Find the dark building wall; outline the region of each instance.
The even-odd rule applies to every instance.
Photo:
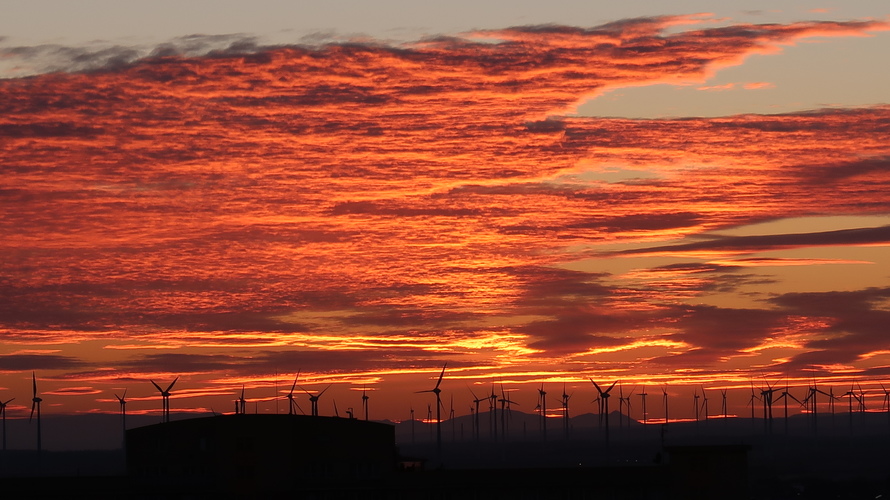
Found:
[[[172,485],[188,485],[247,492],[252,489],[275,490],[274,483],[281,482],[283,492],[286,484],[319,482],[347,484],[382,478],[392,473],[396,462],[394,428],[388,425],[354,419],[289,415],[244,414],[209,417],[177,421],[127,430],[127,457],[129,474],[132,478]]]

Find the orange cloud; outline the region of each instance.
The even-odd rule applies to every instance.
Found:
[[[730,90],[734,88],[736,84],[734,83],[729,83],[722,85],[708,86],[698,87],[697,90],[708,91],[717,91]]]
[[[441,365],[477,370],[480,377],[528,364],[527,373],[553,368],[553,359],[565,359],[568,373],[604,367],[588,360],[592,352],[614,355],[608,369],[632,371],[640,349],[663,366],[697,366],[746,354],[789,321],[781,311],[687,307],[686,303],[717,284],[732,288],[726,264],[695,270],[665,267],[634,275],[634,285],[614,286],[604,275],[562,269],[608,242],[636,246],[613,255],[737,255],[757,250],[817,244],[887,244],[886,227],[769,238],[720,238],[675,244],[665,242],[768,219],[815,214],[873,214],[886,212],[890,196],[889,107],[779,115],[677,120],[626,120],[571,117],[559,114],[586,96],[610,87],[703,79],[712,69],[808,36],[857,34],[886,27],[878,22],[741,25],[665,34],[664,29],[686,17],[627,20],[590,29],[544,26],[489,31],[398,46],[352,43],[316,47],[239,48],[198,57],[165,50],[153,57],[84,73],[55,73],[0,81],[0,147],[6,168],[0,198],[3,259],[0,263],[0,328],[7,343],[59,345],[56,354],[24,352],[0,356],[0,371],[44,369],[86,382],[117,383],[157,372],[231,385],[230,373],[246,378],[302,368],[319,373],[338,371],[394,377]],[[618,168],[648,175],[606,182],[589,175]],[[758,321],[724,340],[720,325],[753,317]]]
[[[774,84],[770,82],[751,82],[749,83],[745,83],[743,86],[744,89],[749,90],[775,88]]]

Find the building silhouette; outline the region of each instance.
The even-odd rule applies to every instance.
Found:
[[[359,484],[378,481],[392,474],[396,466],[395,429],[390,425],[356,419],[298,415],[258,414],[236,414],[181,420],[131,429],[126,432],[127,472],[133,481],[159,491],[217,491],[235,494],[248,494],[257,492],[292,491],[295,487]]]

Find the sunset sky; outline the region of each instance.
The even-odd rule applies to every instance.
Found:
[[[747,2],[742,12],[735,2],[405,2],[7,1],[0,12],[0,295],[0,396],[12,417],[28,417],[32,370],[39,378],[45,413],[117,412],[115,394],[128,390],[128,412],[160,413],[160,400],[149,379],[165,385],[180,375],[171,404],[174,411],[229,411],[241,386],[262,411],[274,411],[300,369],[300,387],[328,392],[341,409],[361,406],[361,388],[371,389],[372,418],[403,419],[432,400],[426,393],[447,361],[442,398],[454,397],[457,415],[469,413],[472,396],[502,382],[526,412],[533,410],[539,385],[579,394],[573,413],[594,412],[591,378],[689,397],[694,388],[731,388],[733,413],[744,414],[751,385],[790,383],[802,395],[811,378],[838,388],[859,380],[880,410],[880,383],[890,381],[890,70],[890,5],[883,1]]]

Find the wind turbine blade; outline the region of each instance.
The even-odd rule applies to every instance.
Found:
[[[33,392],[33,397],[37,398],[37,391],[36,376],[35,372],[32,372]]]
[[[32,402],[31,412],[29,418],[29,423],[30,423],[33,417],[34,412],[36,404],[37,404],[35,400],[34,402]]]
[[[299,375],[300,375],[300,371],[299,369],[295,377],[294,382],[291,389],[290,394],[293,394],[294,390],[296,387]]]
[[[604,394],[603,393],[602,389],[599,386],[591,377],[591,381],[597,390],[600,395]]]
[[[162,393],[163,391],[159,385],[157,384],[152,380],[149,381],[155,386],[158,391]]]
[[[438,388],[442,381],[447,364],[447,361],[443,366],[443,367],[437,382],[435,386],[435,388]]]
[[[167,388],[164,392],[168,392],[172,389],[174,385],[178,380],[179,376],[177,376],[174,380]]]
[[[479,399],[472,390],[469,386],[468,384],[467,387],[474,399],[474,402]]]
[[[609,393],[615,386],[618,383],[617,379],[616,381],[612,383],[612,384],[605,392],[605,393]]]
[[[319,397],[325,393],[332,385],[333,384],[329,384],[326,388],[317,395],[317,397]]]

